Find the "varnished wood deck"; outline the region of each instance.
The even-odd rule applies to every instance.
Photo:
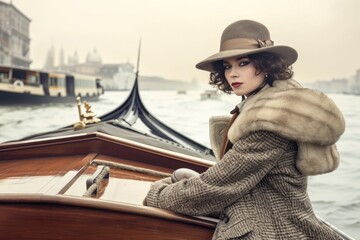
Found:
[[[96,170],[97,166],[90,164],[94,160],[100,160],[123,164],[135,167],[149,169],[168,174],[181,167],[186,167],[201,172],[206,170],[212,163],[199,159],[155,148],[99,133],[56,138],[44,140],[34,140],[0,145],[0,229],[2,233],[2,239],[98,239],[104,237],[108,239],[211,239],[216,222],[212,219],[189,217],[158,209],[142,206],[142,202],[151,183],[160,178],[152,175],[122,169],[110,168],[110,178],[101,182],[97,193],[90,197],[82,197],[86,190],[86,180],[93,175]]]

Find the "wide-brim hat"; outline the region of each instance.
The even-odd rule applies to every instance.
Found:
[[[271,40],[269,31],[263,24],[250,20],[241,20],[231,24],[224,30],[222,34],[219,52],[211,56],[196,64],[196,68],[207,71],[214,72],[215,70],[213,64],[214,62],[228,58],[235,57],[247,56],[251,54],[266,52],[275,54],[281,57],[286,64],[291,65],[297,60],[298,55],[296,50],[288,46],[274,46],[274,42]]]

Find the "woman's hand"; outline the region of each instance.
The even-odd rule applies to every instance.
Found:
[[[191,177],[195,177],[199,175],[199,173],[193,170],[185,168],[182,168],[175,170],[171,176],[172,183],[174,183],[182,180],[183,179],[187,179]]]
[[[171,184],[172,182],[171,177],[167,177],[156,181],[152,183],[150,189],[153,188],[155,188],[162,185],[166,186]],[[148,206],[147,201],[148,194],[143,201],[143,206]]]
[[[165,178],[154,182],[152,185],[153,186],[161,185],[165,183],[165,184],[169,185],[169,184],[177,182],[183,180],[183,179],[187,179],[191,177],[195,177],[199,175],[199,173],[193,170],[185,168],[181,168],[174,171],[170,178]],[[147,201],[146,197],[143,201],[143,205],[146,206],[147,206]]]

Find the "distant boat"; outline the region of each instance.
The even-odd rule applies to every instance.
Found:
[[[178,94],[182,95],[187,93],[186,90],[178,90],[177,93]]]
[[[206,91],[200,94],[201,100],[212,99],[220,99],[220,95],[218,94],[216,90],[204,90]]]
[[[84,100],[88,101],[97,100],[104,92],[103,88],[100,83],[101,79],[91,76],[61,72],[49,72],[18,67],[4,66],[0,65],[0,103],[13,104],[25,103],[29,104],[44,103],[69,102],[76,102],[76,97],[80,97]]]

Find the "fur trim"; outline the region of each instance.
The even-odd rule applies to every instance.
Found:
[[[273,87],[268,86],[264,87],[261,91],[245,100],[242,105],[240,110],[240,114],[235,120],[228,132],[228,138],[233,143],[253,132],[261,130],[267,130],[294,141],[298,142],[298,152],[297,167],[300,172],[305,175],[313,175],[325,173],[332,171],[339,165],[339,156],[334,144],[339,138],[345,130],[345,122],[342,114],[333,101],[324,94],[320,92],[303,88],[295,80],[279,80],[274,82]]]
[[[310,143],[298,142],[298,154],[296,164],[297,169],[304,175],[314,175],[321,174],[333,171],[338,167],[340,160],[338,152],[335,144],[328,146],[322,146]]]
[[[217,160],[220,160],[221,156],[222,146],[224,142],[226,134],[227,127],[229,122],[230,122],[231,117],[229,116],[214,116],[209,119],[209,130],[210,144],[215,156]]]
[[[274,81],[274,87],[268,87],[263,89],[258,93],[248,98],[243,105],[241,109],[241,113],[230,128],[228,134],[228,138],[233,143],[252,132],[260,130],[266,130],[274,132],[286,138],[301,142],[307,142],[325,146],[334,144],[345,130],[345,123],[342,114],[333,101],[324,94],[313,90],[301,88],[294,80],[288,80],[286,81]]]

